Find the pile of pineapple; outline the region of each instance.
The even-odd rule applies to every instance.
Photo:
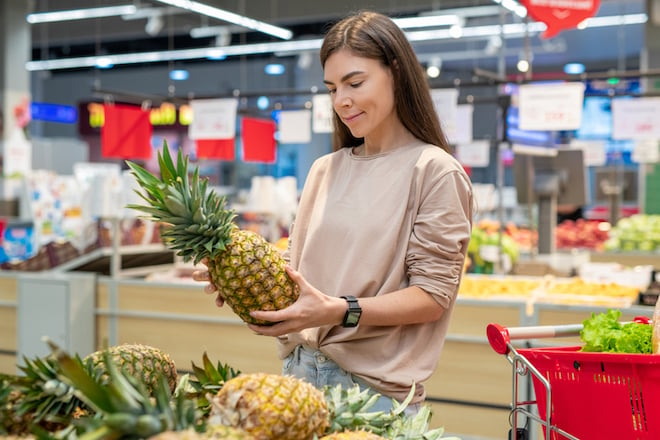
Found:
[[[179,374],[169,355],[156,348],[138,344],[114,346],[82,358],[70,355],[49,341],[53,354],[43,358],[25,359],[19,375],[0,375],[0,434],[3,438],[104,439],[247,439],[262,440],[421,439],[441,439],[443,435],[443,429],[429,430],[430,407],[424,405],[414,417],[404,413],[407,403],[396,403],[390,412],[377,412],[368,410],[379,396],[363,390],[332,387],[320,390],[302,380],[289,376],[261,373],[243,373],[219,362],[214,365],[205,352],[200,367],[192,363],[192,373]]]

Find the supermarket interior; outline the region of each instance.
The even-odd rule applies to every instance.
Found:
[[[261,235],[278,255],[286,251],[306,180],[316,160],[332,153],[335,109],[319,56],[325,33],[341,18],[364,9],[388,15],[404,31],[427,78],[434,107],[453,156],[471,180],[475,208],[464,267],[441,356],[424,386],[431,415],[424,422],[429,436],[398,436],[383,431],[380,438],[458,438],[462,440],[660,438],[660,423],[652,420],[660,409],[660,360],[656,360],[655,310],[660,286],[660,0],[387,0],[314,2],[303,0],[2,0],[0,8],[0,435],[34,435],[56,426],[61,438],[73,438],[104,422],[74,423],[74,418],[109,412],[112,405],[89,405],[45,338],[72,356],[86,359],[110,347],[138,344],[156,348],[167,355],[180,379],[168,394],[188,395],[199,413],[209,412],[209,392],[220,389],[236,371],[210,372],[224,364],[245,373],[282,373],[277,341],[255,333],[231,307],[218,307],[193,273],[207,267],[172,248],[168,232],[177,222],[157,221],[130,207],[163,194],[159,188],[146,193],[130,163],[156,176],[163,171],[162,151],[187,158],[189,167],[233,210],[235,226]],[[637,351],[584,349],[590,335],[609,325],[620,333],[642,326],[649,343]],[[302,439],[319,437],[300,435],[215,438]],[[164,398],[156,396],[157,404],[133,400],[156,414]],[[188,428],[182,415],[175,429],[164,422],[155,432]],[[128,429],[115,438],[146,438]]]

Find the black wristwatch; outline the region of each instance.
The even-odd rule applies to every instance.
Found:
[[[353,296],[340,296],[348,302],[348,308],[345,314],[341,326],[347,328],[356,327],[360,319],[362,311],[357,299]]]

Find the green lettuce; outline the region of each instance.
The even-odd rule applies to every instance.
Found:
[[[580,333],[581,340],[585,343],[581,351],[594,352],[633,353],[652,354],[652,325],[634,322],[620,323],[619,319],[621,315],[621,311],[611,309],[606,312],[597,314],[592,313],[591,317],[583,322],[583,328]]]

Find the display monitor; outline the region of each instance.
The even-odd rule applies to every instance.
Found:
[[[608,203],[611,199],[613,195],[620,195],[621,202],[634,204],[638,204],[638,171],[631,169],[627,169],[612,166],[614,167],[604,167],[594,169],[592,198],[594,203]]]
[[[557,205],[572,205],[578,207],[587,204],[587,190],[585,166],[583,151],[578,148],[529,148],[514,150],[513,173],[518,202],[522,204],[538,203],[538,251],[542,254],[554,253],[556,248],[555,235],[555,230],[557,219]]]

